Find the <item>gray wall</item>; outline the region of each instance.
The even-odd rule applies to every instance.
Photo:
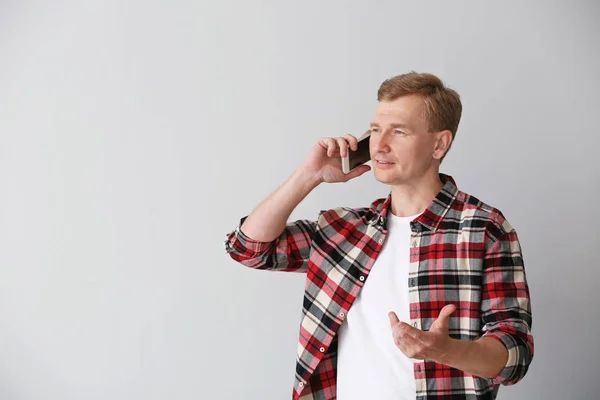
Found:
[[[536,355],[528,376],[516,386],[501,388],[500,399],[589,399],[598,396],[599,336],[598,259],[600,172],[597,163],[600,59],[598,49],[600,7],[597,2],[433,2],[421,3],[342,1],[319,2],[175,1],[74,1],[0,1],[0,388],[0,399],[282,399],[290,397],[304,280],[303,275],[250,271],[228,259],[223,248],[225,233],[292,172],[320,136],[360,135],[367,127],[376,105],[376,89],[384,79],[409,70],[435,72],[463,96],[464,113],[455,143],[441,170],[454,176],[460,188],[501,209],[520,234],[532,298]],[[313,218],[320,209],[342,205],[361,206],[388,193],[369,173],[350,183],[318,187],[295,211],[292,218]]]

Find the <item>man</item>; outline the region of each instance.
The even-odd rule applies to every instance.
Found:
[[[301,220],[286,222],[294,209],[319,183],[347,182],[369,171],[371,167],[363,165],[346,175],[341,171],[341,156],[357,148],[357,139],[353,135],[319,140],[301,166],[274,192],[263,201],[227,235],[226,250],[233,259],[251,268],[307,273],[292,399],[495,399],[500,384],[512,385],[524,377],[532,360],[534,348],[529,291],[517,234],[500,211],[459,190],[453,178],[439,172],[439,168],[454,139],[462,111],[459,95],[433,75],[412,72],[384,81],[378,91],[378,104],[370,129],[370,151],[375,178],[391,187],[390,195],[362,208],[343,207],[321,212],[316,221]]]

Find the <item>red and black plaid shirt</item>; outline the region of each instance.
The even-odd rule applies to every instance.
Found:
[[[485,204],[476,198],[458,190],[452,177],[439,174],[445,185],[424,213],[412,221],[410,243],[400,244],[410,246],[409,280],[410,324],[422,330],[428,330],[446,304],[455,304],[457,309],[449,318],[449,334],[453,339],[474,340],[481,337],[494,337],[505,345],[509,353],[508,362],[499,375],[491,379],[481,378],[430,360],[415,360],[414,375],[416,386],[416,399],[495,399],[500,384],[508,385],[516,383],[526,374],[534,353],[534,343],[531,331],[532,320],[529,291],[517,234],[499,210]],[[387,236],[386,218],[391,201],[390,195],[364,208],[338,208],[321,212],[317,221],[301,220],[288,223],[283,233],[272,242],[259,242],[251,239],[239,229],[245,217],[234,231],[227,234],[226,250],[233,259],[251,268],[307,273],[292,399],[330,400],[336,398],[337,346],[337,331],[365,282]]]

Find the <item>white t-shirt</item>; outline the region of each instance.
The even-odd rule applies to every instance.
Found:
[[[362,400],[366,399],[391,400],[415,399],[416,395],[413,367],[414,361],[403,354],[394,343],[388,315],[389,311],[394,311],[400,320],[410,324],[408,293],[408,268],[410,260],[410,222],[418,216],[398,217],[388,212],[387,219],[388,235],[363,287],[347,314],[347,318],[339,328],[337,387],[337,400]]]

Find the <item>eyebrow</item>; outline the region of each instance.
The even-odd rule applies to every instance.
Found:
[[[408,130],[412,130],[411,129],[408,125],[400,123],[394,123],[389,125],[394,128],[398,127],[400,128],[404,128]],[[380,126],[376,123],[373,122],[369,125],[372,127],[378,127]]]

